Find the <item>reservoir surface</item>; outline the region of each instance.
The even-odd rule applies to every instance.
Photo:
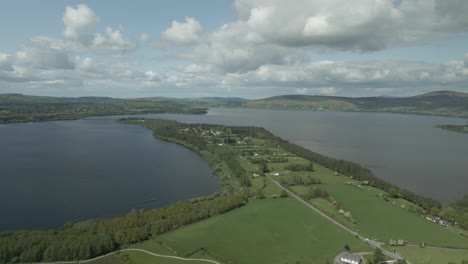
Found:
[[[141,127],[117,123],[117,117],[95,117],[82,120],[0,125],[0,203],[3,210],[0,219],[0,230],[11,229],[44,229],[58,227],[69,221],[124,215],[134,209],[150,209],[168,205],[174,202],[210,194],[221,189],[217,176],[213,176],[208,163],[199,155],[178,145],[155,139],[150,131]],[[414,192],[446,202],[459,198],[468,193],[468,174],[466,168],[468,157],[468,135],[434,128],[437,124],[464,124],[465,120],[456,118],[376,113],[310,112],[219,108],[210,110],[207,115],[186,115],[164,114],[141,116],[176,120],[182,122],[257,126],[264,127],[280,137],[324,155],[356,162],[370,169],[379,177]]]
[[[468,134],[459,133],[443,130],[433,126],[443,124],[465,124],[466,120],[458,118],[380,113],[288,111],[268,110],[240,109],[211,109],[207,115],[198,116],[172,115],[168,114],[151,116],[177,120],[183,122],[215,123],[230,125],[244,125],[264,127],[276,135],[321,154],[358,163],[372,170],[376,176],[394,184],[419,194],[435,198],[442,202],[447,202],[459,198],[468,193]]]
[[[125,215],[133,209],[147,209],[165,206],[174,202],[211,194],[221,189],[218,178],[212,174],[212,170],[206,161],[199,155],[181,146],[155,139],[151,131],[141,127],[117,123],[113,119],[85,120],[0,125],[0,189],[0,201],[2,212],[0,219],[0,230],[11,229],[44,229],[58,227],[70,221]]]

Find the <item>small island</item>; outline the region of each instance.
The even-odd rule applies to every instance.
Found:
[[[439,125],[435,127],[439,128],[455,132],[464,133],[468,133],[468,124],[466,125]]]

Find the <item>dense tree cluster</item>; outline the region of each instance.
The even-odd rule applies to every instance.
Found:
[[[286,170],[295,171],[295,172],[300,171],[310,171],[310,172],[314,171],[313,163],[311,162],[308,163],[310,164],[305,164],[291,163],[286,166],[285,167]]]
[[[271,163],[287,163],[288,161],[289,160],[285,157],[274,157],[267,159],[263,158],[249,157],[249,162],[253,164]]]
[[[133,211],[126,216],[110,219],[100,219],[66,224],[62,229],[47,231],[9,231],[0,233],[0,263],[19,262],[31,262],[86,259],[105,254],[123,246],[148,239],[175,228],[221,214],[244,205],[249,196],[243,193],[234,193],[228,194],[224,193],[201,199],[191,201],[179,202],[165,208],[145,211]]]
[[[325,190],[314,186],[315,187],[310,187],[307,193],[308,194],[303,195],[303,197],[305,200],[309,200],[313,198],[325,198],[325,199],[329,197],[329,193]]]
[[[246,174],[244,170],[239,162],[236,157],[236,155],[233,151],[225,149],[217,149],[216,154],[219,157],[223,160],[228,167],[232,174],[239,179],[241,186],[250,187],[251,183],[248,176]]]
[[[448,221],[455,222],[461,227],[468,230],[468,195],[466,195],[459,200],[449,204],[443,208],[439,209],[431,210],[431,213],[436,216],[438,216]]]
[[[298,175],[294,175],[294,176],[287,178],[281,178],[280,181],[281,184],[287,186],[302,185],[306,185],[306,186],[314,184],[320,184],[322,183],[321,180],[310,176],[310,175],[303,177],[302,177]]]

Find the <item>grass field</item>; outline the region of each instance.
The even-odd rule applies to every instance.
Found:
[[[337,175],[331,170],[315,164],[314,165],[315,172],[292,172],[274,177],[278,181],[282,178],[286,179],[291,178],[295,175],[302,176],[308,175],[321,180],[323,184],[315,185],[326,190],[336,200],[342,203],[346,211],[350,211],[356,222],[355,224],[338,213],[338,211],[329,201],[319,198],[311,199],[309,202],[321,210],[350,228],[357,231],[363,235],[382,241],[387,242],[391,239],[401,239],[416,243],[424,242],[431,245],[464,248],[468,248],[468,239],[458,234],[459,231],[451,228],[445,228],[428,221],[418,214],[412,213],[406,209],[411,203],[402,199],[394,199],[389,197],[389,202],[377,196],[380,194],[387,194],[383,191],[373,187],[362,185],[361,189],[355,186],[345,183],[350,182],[357,184],[361,184],[360,182],[341,175]],[[299,185],[288,187],[294,192],[300,194],[306,194],[310,187],[306,186]],[[279,171],[284,171],[285,162],[282,164],[272,164],[271,169]],[[307,161],[301,158],[289,159],[296,163],[306,164]]]
[[[451,262],[459,264],[463,260],[468,260],[468,251],[463,251],[447,249],[424,248],[416,247],[412,247],[406,246],[404,247],[394,247],[395,250],[404,257],[413,263],[418,264],[447,264]]]
[[[243,207],[222,215],[169,232],[158,237],[158,239],[177,251],[180,256],[204,247],[210,255],[214,256],[223,263],[283,263],[323,263],[327,260],[332,260],[334,256],[343,250],[344,245],[348,244],[354,251],[372,251],[369,247],[361,241],[335,226],[330,224],[326,220],[291,198],[281,199],[273,199],[253,200]]]
[[[391,239],[401,239],[416,243],[424,242],[431,245],[455,247],[468,247],[468,239],[445,228],[428,221],[422,217],[409,211],[390,201],[386,201],[376,196],[375,191],[368,187],[361,190],[351,185],[333,184],[325,184],[320,187],[325,189],[337,200],[343,203],[346,209],[351,212],[358,228],[362,234],[374,238],[387,242]]]
[[[209,262],[201,261],[191,261],[171,259],[162,257],[153,256],[143,252],[125,252],[106,257],[95,261],[89,262],[87,263],[94,264],[157,264],[184,264],[188,263],[193,264],[206,264]],[[198,258],[196,255],[194,258]]]

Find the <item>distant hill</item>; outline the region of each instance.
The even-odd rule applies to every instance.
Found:
[[[69,97],[61,97],[39,96],[25,95],[19,94],[12,93],[8,94],[0,94],[0,105],[5,105],[28,104],[58,104],[63,103],[61,104],[72,103],[88,103],[107,102],[120,101],[123,99],[116,99],[108,97],[75,97],[77,98]]]
[[[199,102],[208,103],[243,103],[249,101],[249,100],[243,98],[231,97],[210,97],[188,98],[181,98],[159,97],[148,97],[146,98],[140,98],[142,99],[156,101],[178,102],[179,103]]]
[[[61,97],[33,96],[17,94],[0,94],[0,124],[5,123],[34,122],[60,120],[73,120],[86,117],[118,115],[147,114],[168,113],[191,114],[205,114],[207,109],[200,107],[195,108],[188,104],[180,104],[172,102],[163,102],[141,99],[118,99],[106,97],[81,97],[75,98]]]
[[[245,107],[252,108],[295,110],[324,111],[354,111],[377,112],[407,113],[412,114],[440,115],[462,117],[468,117],[468,93],[448,91],[437,91],[410,97],[362,97],[358,98],[346,97],[320,96],[300,95],[288,95],[276,96],[263,99],[250,101],[245,103]]]
[[[435,92],[431,92],[419,95],[413,96],[416,97],[442,97],[440,96],[447,97],[468,97],[468,93],[459,92],[453,91],[433,91]]]
[[[341,111],[364,112],[384,112],[414,114],[435,115],[461,117],[468,117],[468,93],[449,91],[435,91],[429,93],[408,97],[385,97],[381,96],[375,97],[344,97],[309,95],[285,95],[275,96],[257,100],[250,100],[234,97],[211,97],[189,98],[151,97],[146,98],[124,99],[119,99],[107,97],[80,97],[76,98],[64,97],[35,96],[16,94],[0,94],[0,108],[15,105],[63,104],[87,104],[107,102],[134,102],[138,101],[151,102],[169,106],[174,104],[200,108],[213,107],[254,108],[284,110],[321,111]]]

